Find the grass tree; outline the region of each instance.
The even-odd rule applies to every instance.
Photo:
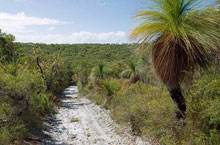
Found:
[[[141,11],[134,17],[139,21],[139,25],[132,31],[130,35],[131,39],[137,39],[143,45],[149,42],[153,43],[152,46],[152,61],[154,68],[155,73],[162,83],[165,84],[169,91],[172,99],[177,105],[178,109],[176,112],[176,118],[185,118],[186,107],[185,100],[181,90],[180,83],[185,80],[191,81],[192,75],[196,68],[200,67],[201,68],[207,69],[210,63],[210,59],[209,54],[216,51],[218,48],[217,44],[220,40],[219,30],[216,26],[216,22],[212,15],[208,15],[205,11],[206,7],[198,7],[201,1],[197,0],[152,0],[153,8],[151,9]]]
[[[103,93],[104,91],[105,96],[104,105],[110,105],[112,101],[114,93],[119,91],[120,89],[120,83],[115,79],[108,79],[110,78],[102,80],[101,79],[100,85],[100,89]]]
[[[90,75],[90,78],[95,81],[96,84],[98,84],[99,80],[103,79],[108,75],[109,71],[109,70],[106,65],[107,64],[101,63],[97,65],[98,66],[93,67]]]
[[[135,82],[140,81],[142,72],[140,65],[139,63],[138,65],[138,62],[133,60],[129,60],[131,61],[128,61],[127,66],[125,70],[121,72],[121,77],[125,78],[130,79],[131,83],[137,83]]]

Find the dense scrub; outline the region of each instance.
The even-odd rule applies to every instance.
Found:
[[[62,57],[54,53],[47,54],[43,52],[40,48],[35,48],[28,52],[24,52],[26,51],[13,42],[14,40],[14,36],[2,33],[0,37],[1,38],[0,57],[1,55],[0,66],[0,144],[5,145],[9,144],[15,140],[20,140],[25,139],[31,137],[32,133],[44,129],[43,123],[43,119],[45,115],[55,113],[54,107],[56,103],[59,99],[59,93],[68,85],[71,80],[71,76],[72,71],[63,63]],[[41,68],[37,64],[37,58],[38,58]]]
[[[37,47],[40,47],[45,54],[50,54],[56,52],[62,52],[62,53],[65,57],[64,56],[65,61],[67,59],[66,63],[68,63],[73,66],[72,68],[76,67],[80,64],[86,61],[88,63],[93,65],[102,62],[113,62],[125,60],[129,59],[133,54],[135,50],[132,44],[71,44],[49,44],[51,45],[43,44],[23,43],[18,43],[17,45],[21,47],[25,52],[29,52],[33,49]]]
[[[1,76],[0,78],[1,82],[1,86],[0,115],[1,122],[0,129],[0,144],[7,144],[11,141],[15,139],[22,139],[29,136],[31,132],[31,128],[41,129],[42,128],[41,124],[42,118],[45,114],[52,111],[52,101],[46,93],[46,89],[43,81],[37,73],[26,71],[27,72],[21,71],[19,75],[15,76],[5,73],[1,71]]]
[[[194,80],[191,84],[183,85],[183,92],[186,97],[187,112],[186,113],[186,119],[182,120],[177,120],[174,115],[174,111],[176,107],[171,99],[167,90],[163,85],[157,82],[153,75],[153,70],[149,58],[149,51],[144,51],[142,53],[120,65],[117,62],[108,64],[96,65],[90,72],[89,76],[93,76],[87,78],[87,85],[81,89],[81,92],[86,93],[88,97],[96,103],[111,111],[113,118],[119,123],[125,125],[130,125],[134,134],[139,135],[151,140],[152,143],[159,143],[169,145],[218,145],[220,142],[220,124],[219,120],[220,116],[219,99],[220,77],[218,67],[218,60],[214,55],[211,68],[206,71],[195,72],[194,76]],[[136,81],[132,81],[132,75],[125,77],[122,75],[126,72],[127,74],[139,74],[139,79]],[[117,72],[116,75],[112,75],[113,73],[108,72]]]
[[[79,86],[79,89],[81,89],[81,85],[84,88],[92,78],[91,72],[93,68],[97,66],[98,65],[107,63],[109,64],[104,67],[107,68],[108,73],[112,75],[113,76],[118,76],[119,78],[119,74],[125,66],[125,63],[129,60],[135,56],[136,52],[135,53],[136,50],[133,44],[71,44],[43,44],[23,43],[17,43],[17,45],[21,47],[23,51],[23,53],[28,54],[32,52],[32,50],[36,49],[37,48],[41,48],[41,53],[45,54],[49,54],[60,53],[62,57],[64,63],[67,67],[69,69],[72,71],[72,83],[76,84],[77,82]],[[109,69],[109,67],[116,68],[114,69]]]
[[[42,120],[46,114],[54,112],[54,104],[58,99],[58,95],[70,82],[78,84],[81,94],[86,95],[96,103],[108,109],[112,112],[112,117],[119,123],[125,125],[130,125],[134,134],[149,138],[154,143],[160,143],[168,145],[176,144],[183,145],[216,145],[220,144],[220,97],[220,78],[218,66],[218,59],[213,61],[212,68],[208,71],[195,72],[193,83],[184,87],[183,91],[186,98],[187,111],[185,120],[176,120],[174,116],[174,108],[176,107],[173,103],[166,88],[159,83],[153,76],[153,69],[149,60],[150,54],[148,50],[136,55],[134,46],[130,44],[124,44],[120,45],[112,44],[96,44],[58,45],[12,43],[11,39],[7,40],[13,45],[13,51],[8,53],[2,50],[1,59],[0,76],[0,144],[7,144],[12,141],[18,139],[23,139],[29,137],[34,129],[40,130],[43,129]]]
[[[166,88],[163,87],[153,76],[153,71],[150,60],[149,62],[150,55],[149,51],[144,51],[139,55],[135,55],[134,51],[136,48],[131,45],[124,44],[122,45],[101,45],[95,44],[91,45],[87,44],[81,45],[55,45],[33,44],[18,44],[25,48],[26,53],[31,52],[31,48],[40,47],[45,54],[57,53],[61,51],[64,58],[64,64],[73,71],[68,75],[72,77],[72,82],[78,84],[81,93],[87,96],[96,103],[106,108],[111,110],[113,118],[119,123],[125,125],[129,124],[135,134],[151,138],[153,143],[160,143],[168,145],[177,144],[182,145],[186,144],[195,145],[199,144],[204,145],[218,145],[220,140],[219,117],[220,119],[219,97],[220,79],[218,67],[218,59],[213,59],[213,64],[210,70],[208,71],[195,72],[194,78],[195,78],[191,85],[188,85],[183,88],[184,95],[186,98],[187,111],[185,120],[177,121],[174,116],[174,108],[176,107],[173,103]],[[106,57],[106,53],[110,53],[111,57]],[[118,54],[114,51],[118,49]]]
[[[14,43],[15,37],[1,32],[0,53],[1,58],[0,63],[0,140],[0,144],[8,144],[16,140],[25,139],[31,137],[32,133],[44,129],[43,122],[44,115],[55,113],[54,107],[59,101],[60,92],[71,83],[78,83],[83,87],[88,84],[91,68],[102,61],[115,63],[115,60],[122,61],[131,57],[133,46],[126,44],[121,45],[109,44],[104,45],[100,44],[68,45],[58,45],[34,44],[30,43],[26,44],[22,43]],[[117,70],[114,71],[115,75],[117,75]]]
[[[129,80],[118,80],[112,79],[105,80],[112,86],[109,87],[107,93],[103,85],[95,86],[91,90],[91,86],[86,89],[90,89],[88,97],[96,103],[102,105],[106,108],[110,109],[112,113],[112,117],[118,122],[122,124],[130,124],[134,133],[138,135],[145,136],[148,138],[155,139],[151,142],[155,143],[159,142],[168,145],[177,144],[184,145],[218,145],[220,142],[219,117],[220,119],[219,94],[220,83],[219,76],[204,76],[201,80],[197,80],[192,87],[190,93],[187,93],[187,105],[188,109],[186,114],[187,118],[181,121],[177,121],[174,116],[174,105],[166,89],[160,86],[147,85],[140,82],[133,85]],[[112,98],[106,104],[106,97]],[[109,96],[109,92],[111,92]]]

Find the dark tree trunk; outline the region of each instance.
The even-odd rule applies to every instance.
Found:
[[[132,74],[131,79],[131,83],[136,83],[140,80],[140,76],[136,74]]]
[[[179,119],[183,119],[185,118],[186,106],[185,99],[183,95],[182,94],[181,88],[179,87],[177,88],[171,88],[173,89],[168,88],[168,90],[173,101],[177,106],[178,108],[178,110],[176,110],[175,115],[176,118]]]

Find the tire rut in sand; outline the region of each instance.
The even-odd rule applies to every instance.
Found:
[[[48,131],[43,132],[50,137],[45,138],[42,144],[45,145],[149,145],[149,143],[145,142],[139,137],[133,136],[129,132],[126,128],[120,126],[113,121],[110,116],[109,111],[102,109],[99,106],[95,105],[85,98],[78,98],[78,90],[76,86],[71,86],[66,89],[68,93],[62,100],[62,106],[58,110],[58,114],[55,115],[52,122],[53,126],[50,126],[47,121],[45,124],[49,127]]]

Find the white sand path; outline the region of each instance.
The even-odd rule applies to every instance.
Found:
[[[85,98],[78,97],[78,90],[76,86],[71,86],[64,92],[66,95],[62,100],[62,106],[58,109],[58,113],[55,116],[52,122],[49,123],[51,127],[47,131],[43,132],[50,136],[50,138],[45,139],[43,144],[48,145],[150,145],[147,143],[142,141],[140,137],[133,136],[124,128],[118,125],[112,120],[108,111],[99,107],[99,106],[95,105]]]

